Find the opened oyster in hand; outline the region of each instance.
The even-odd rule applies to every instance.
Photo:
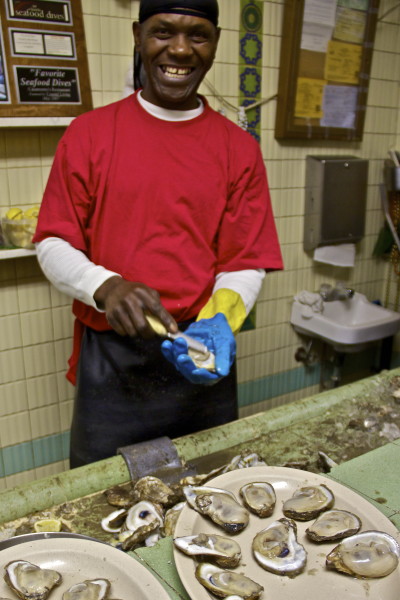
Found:
[[[233,493],[222,489],[203,486],[185,486],[183,490],[188,503],[192,508],[201,514],[207,516],[215,523],[229,533],[233,534],[238,533],[244,529],[249,523],[249,513],[243,506],[238,503]]]
[[[271,515],[274,509],[276,501],[276,495],[272,484],[265,482],[253,482],[244,485],[240,488],[239,493],[245,506],[252,512],[260,517],[264,518]]]
[[[200,533],[196,535],[185,536],[173,539],[176,547],[186,554],[190,556],[214,562],[220,566],[233,568],[239,565],[241,557],[241,548],[237,542],[230,538],[214,534]]]
[[[253,553],[256,560],[263,568],[275,574],[293,577],[302,572],[306,564],[307,558],[307,554],[304,548],[297,540],[297,527],[295,522],[289,519],[282,518],[275,521],[256,535],[253,541],[252,546]]]
[[[232,595],[237,595],[244,600],[257,600],[260,596],[264,588],[253,580],[239,573],[234,572],[221,569],[209,563],[200,563],[196,568],[195,575],[198,581],[209,591],[219,597],[226,598]]]
[[[329,553],[326,559],[326,566],[346,574],[364,578],[378,578],[387,576],[395,570],[398,565],[400,556],[400,548],[398,543],[393,537],[386,533],[378,531],[365,531],[345,539]]]
[[[361,528],[362,524],[360,519],[353,513],[343,510],[328,510],[320,515],[312,525],[306,529],[306,534],[308,538],[316,542],[332,541],[348,537],[357,533]]]
[[[333,506],[335,500],[333,492],[326,485],[322,484],[321,485],[305,486],[295,491],[292,497],[284,502],[282,510],[285,516],[300,521],[307,521],[316,518],[320,513],[329,509]]]
[[[4,579],[8,586],[23,600],[46,600],[53,588],[61,583],[62,579],[61,574],[54,570],[48,569],[44,569],[32,563],[22,560],[18,560],[8,563],[5,567],[5,572]]]

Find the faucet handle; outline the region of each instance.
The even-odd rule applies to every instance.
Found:
[[[327,300],[326,299],[332,290],[332,285],[331,285],[327,283],[322,283],[320,286],[319,293],[323,300]]]

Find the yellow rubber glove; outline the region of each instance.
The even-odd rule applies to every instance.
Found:
[[[213,317],[218,313],[223,313],[225,316],[234,334],[238,333],[245,320],[247,315],[245,306],[240,294],[230,289],[222,288],[216,291],[201,310],[196,320],[205,319],[209,319]]]

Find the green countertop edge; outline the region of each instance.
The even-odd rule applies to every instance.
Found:
[[[173,442],[181,459],[187,461],[223,450],[237,444],[249,442],[249,448],[253,439],[269,432],[318,416],[334,405],[370,389],[371,385],[400,374],[400,367],[362,380],[269,410],[214,428],[194,434],[174,439]],[[17,519],[31,513],[46,509],[99,491],[129,481],[130,477],[128,469],[122,456],[117,455],[111,458],[29,483],[0,493],[0,523]]]

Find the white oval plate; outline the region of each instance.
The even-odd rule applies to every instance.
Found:
[[[0,551],[1,567],[14,560],[26,560],[43,568],[54,569],[63,575],[62,583],[51,592],[49,600],[61,600],[63,594],[70,586],[88,579],[107,578],[111,583],[109,598],[125,600],[170,600],[170,596],[151,572],[132,557],[109,545],[93,540],[71,537],[52,537],[48,539],[37,539],[16,544]],[[0,597],[9,598],[16,597],[0,576]],[[18,541],[17,537],[12,539]]]
[[[262,519],[254,515],[250,516],[249,526],[233,538],[240,544],[242,551],[242,561],[236,571],[243,573],[264,587],[261,599],[298,600],[309,600],[313,598],[320,600],[399,600],[400,580],[400,566],[386,578],[365,580],[358,579],[325,569],[325,557],[339,542],[316,544],[309,541],[304,532],[311,522],[296,522],[298,527],[298,540],[305,548],[308,554],[307,564],[304,572],[292,579],[267,572],[254,560],[251,550],[251,543],[256,534],[273,521],[284,516],[282,512],[282,505],[285,500],[291,497],[295,490],[306,485],[325,484],[335,495],[335,508],[348,510],[358,515],[362,521],[361,531],[374,529],[387,532],[400,542],[400,534],[394,525],[376,508],[361,496],[348,488],[323,476],[291,468],[269,467],[253,467],[232,471],[217,477],[207,482],[207,486],[225,489],[233,492],[239,501],[239,490],[242,485],[256,481],[269,481],[274,487],[278,499],[272,516]],[[211,596],[194,576],[195,561],[174,547],[174,556],[177,569],[182,582],[190,597],[197,600],[210,600]],[[225,535],[222,529],[186,505],[183,509],[176,526],[175,537],[190,535],[200,533],[217,533]]]

